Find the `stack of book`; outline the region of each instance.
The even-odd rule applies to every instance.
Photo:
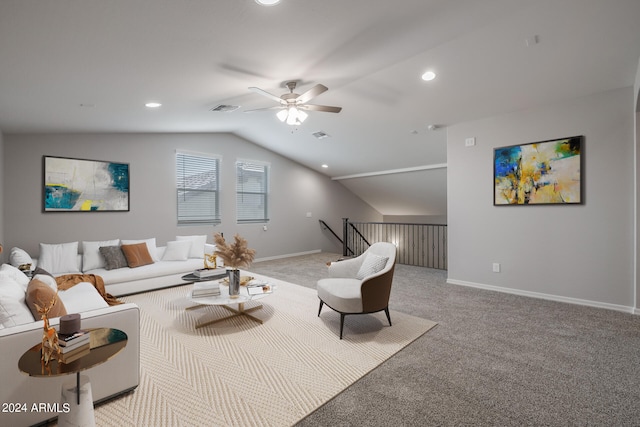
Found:
[[[222,277],[226,275],[226,269],[222,268],[217,268],[213,269],[199,269],[194,271],[193,273],[195,277],[201,278],[216,277],[214,276]]]
[[[90,353],[90,331],[79,331],[72,334],[59,334],[58,341],[62,363],[70,363]]]
[[[210,283],[206,284],[197,284],[192,291],[192,298],[217,296],[220,295],[220,289],[218,283]]]

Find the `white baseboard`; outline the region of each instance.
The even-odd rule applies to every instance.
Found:
[[[258,258],[253,261],[257,262],[274,260],[293,257],[312,254],[319,253],[322,251],[319,249],[317,250],[308,251],[302,252],[289,254],[277,255],[277,256]]]
[[[478,283],[452,279],[447,279],[447,283],[457,285],[470,287],[524,296],[554,301],[607,309],[633,314],[640,315],[640,309],[632,307],[594,301],[560,296],[536,292],[514,289]]]

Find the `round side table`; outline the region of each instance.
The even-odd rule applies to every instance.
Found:
[[[119,353],[127,345],[127,334],[121,330],[109,328],[87,329],[90,333],[90,350],[88,354],[69,363],[60,363],[56,360],[50,361],[47,368],[42,365],[41,358],[42,343],[37,344],[25,352],[19,360],[18,365],[20,371],[34,377],[49,377],[76,374],[76,387],[70,388],[63,386],[62,393],[63,401],[67,400],[69,392],[76,394],[76,410],[60,414],[58,421],[59,425],[67,424],[72,425],[77,424],[78,418],[82,412],[84,418],[90,418],[95,425],[93,414],[93,404],[90,385],[87,377],[83,376],[82,387],[81,383],[80,372],[91,368],[107,361]],[[81,390],[87,394],[88,399],[85,400],[83,408],[80,404],[80,398]]]

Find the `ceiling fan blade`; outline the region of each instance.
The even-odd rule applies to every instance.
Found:
[[[249,87],[248,89],[254,92],[262,95],[273,100],[274,101],[282,104],[287,102],[283,100],[283,99],[268,92],[256,87]]]
[[[276,110],[280,110],[286,108],[285,106],[276,106],[272,107],[269,107],[256,109],[246,110],[243,112],[248,113],[260,111]]]
[[[304,104],[306,105],[302,105],[298,106],[298,108],[307,110],[312,111],[317,111],[335,113],[339,113],[342,109],[342,107],[328,106],[320,105],[308,104]]]
[[[296,98],[296,103],[300,104],[301,103],[305,103],[328,90],[328,88],[322,84],[318,84],[302,94]]]

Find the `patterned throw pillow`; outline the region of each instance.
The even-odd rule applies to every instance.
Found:
[[[369,253],[366,257],[361,266],[356,276],[357,279],[361,280],[380,271],[385,267],[389,257],[382,257],[375,254]]]

